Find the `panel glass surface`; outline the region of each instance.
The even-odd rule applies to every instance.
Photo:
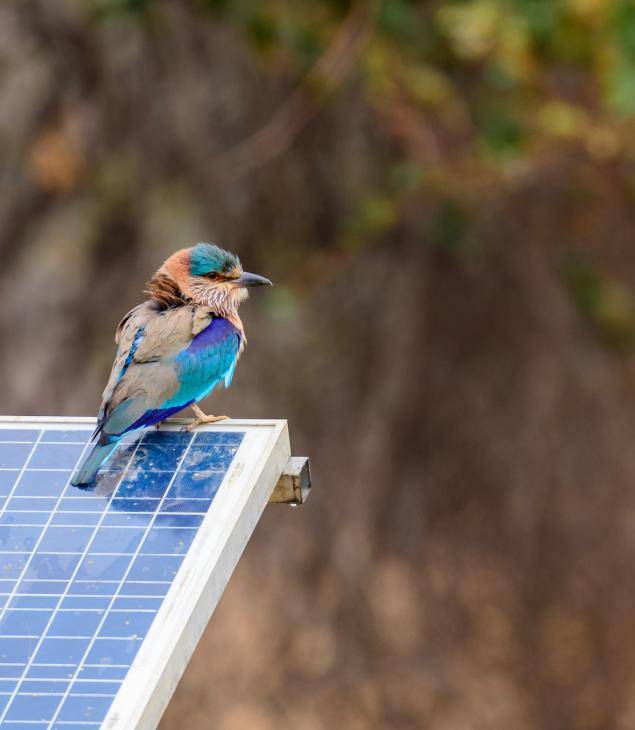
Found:
[[[237,431],[189,433],[153,430],[121,443],[90,491],[69,486],[71,475],[89,448],[90,431],[59,428],[24,429],[0,426],[0,728],[52,728],[59,730],[99,727],[148,631],[245,434]]]

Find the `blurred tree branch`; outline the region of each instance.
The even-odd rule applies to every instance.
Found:
[[[224,177],[235,180],[260,167],[284,153],[310,121],[317,115],[326,98],[338,88],[352,71],[373,31],[379,10],[379,0],[360,0],[353,3],[349,12],[324,53],[316,62],[299,85],[275,112],[269,122],[254,134],[221,156],[219,163]]]

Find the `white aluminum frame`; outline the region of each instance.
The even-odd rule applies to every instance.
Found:
[[[245,436],[198,531],[102,725],[105,730],[152,730],[156,727],[246,545],[290,457],[290,446],[287,422],[283,420],[238,420],[228,419],[217,424],[200,426],[199,431],[245,431]],[[0,424],[24,428],[45,428],[48,424],[57,428],[79,429],[94,426],[96,419],[71,417],[0,417]],[[174,430],[188,421],[184,419],[170,419],[161,430]]]

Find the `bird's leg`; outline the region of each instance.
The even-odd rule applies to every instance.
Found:
[[[217,422],[229,418],[228,416],[224,415],[219,416],[207,415],[199,408],[197,404],[192,404],[192,410],[194,411],[195,417],[190,424],[186,425],[183,430],[191,431],[201,424],[208,424]]]

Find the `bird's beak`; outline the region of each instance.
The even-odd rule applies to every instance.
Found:
[[[246,287],[254,287],[266,285],[272,286],[272,282],[266,278],[256,274],[244,272],[237,278],[232,281],[236,285]]]

